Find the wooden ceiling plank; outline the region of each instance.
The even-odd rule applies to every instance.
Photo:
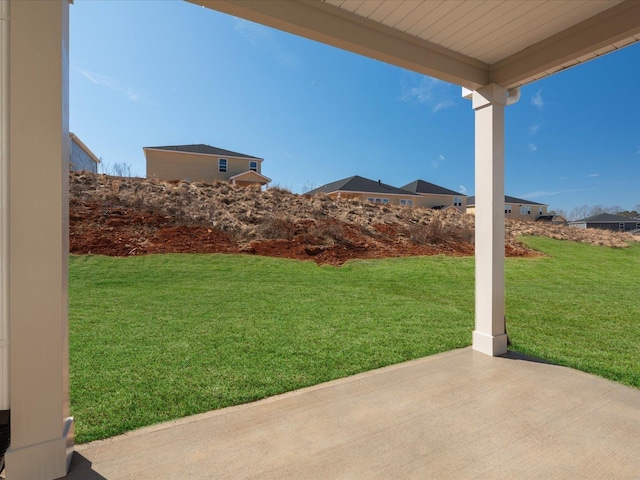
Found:
[[[456,19],[448,23],[442,22],[440,26],[439,30],[433,30],[428,39],[433,42],[444,46],[456,41],[456,36],[469,29],[473,29],[476,21],[495,9],[502,2],[496,1],[491,2],[464,2],[464,6],[456,11]]]
[[[496,37],[486,48],[483,58],[487,63],[492,64],[501,59],[516,53],[531,44],[549,37],[563,30],[569,25],[577,24],[602,11],[604,6],[611,6],[611,4],[602,5],[586,0],[580,2],[575,0],[566,2],[550,2],[551,8],[536,15],[535,22],[517,22],[508,30],[501,32],[501,36]],[[581,6],[590,6],[589,10],[584,10]],[[514,37],[513,33],[517,31],[518,35]]]
[[[513,84],[531,77],[541,71],[548,71],[557,66],[592,53],[599,55],[599,51],[608,51],[613,44],[636,36],[640,33],[640,2],[634,1],[625,1],[600,13],[553,36],[535,44],[499,62],[492,66],[491,77],[492,81],[508,88]]]
[[[446,0],[436,0],[428,2],[424,2],[415,10],[411,16],[406,18],[395,27],[406,33],[413,34],[413,30],[421,27],[416,27],[416,25],[420,25],[424,20],[432,16],[447,3]]]

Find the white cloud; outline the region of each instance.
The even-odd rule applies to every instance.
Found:
[[[441,163],[445,162],[445,158],[441,153],[437,158],[431,161],[431,164],[434,169],[438,169]]]
[[[531,99],[531,103],[539,109],[542,110],[544,106],[544,101],[541,94],[542,90],[543,89],[541,89],[537,91],[535,95],[533,95]]]
[[[591,190],[593,189],[583,188],[585,189],[573,189],[554,191],[536,191],[523,194],[517,197],[522,198],[530,199],[540,197],[552,196],[560,194]]]
[[[432,113],[435,113],[441,110],[447,108],[452,107],[456,104],[453,101],[449,100],[445,100],[435,105],[432,109]]]
[[[533,152],[537,151],[537,146],[534,144],[532,143],[528,145],[528,148],[529,152]]]
[[[406,102],[416,102],[422,104],[431,108],[432,113],[436,113],[439,111],[456,106],[453,90],[453,85],[437,79],[421,75],[419,83],[407,86],[403,85],[400,99]]]
[[[539,122],[535,124],[530,126],[528,130],[529,136],[534,136],[542,125],[543,124]]]
[[[285,50],[281,43],[277,40],[273,30],[269,28],[243,19],[235,18],[235,23],[234,28],[239,33],[252,45],[264,53],[269,55],[282,65],[286,67],[293,68],[298,67],[298,61],[296,57]]]
[[[463,185],[459,185],[459,190],[461,193],[466,195],[467,191],[466,187]]]
[[[593,174],[589,174],[588,177],[598,177],[601,175],[597,173],[591,173]]]
[[[77,67],[73,70],[75,70],[94,84],[105,87],[117,92],[124,94],[130,100],[136,102],[140,100],[141,96],[130,87],[124,87],[115,79],[111,77]]]

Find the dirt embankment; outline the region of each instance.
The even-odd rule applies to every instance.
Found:
[[[473,255],[474,216],[424,209],[370,204],[352,200],[333,200],[325,196],[297,195],[276,187],[262,192],[255,188],[236,187],[224,182],[212,184],[181,182],[169,182],[72,172],[70,179],[70,248],[72,253],[124,256],[158,253],[243,253],[302,259],[312,259],[318,263],[339,265],[350,259],[444,254],[449,255]],[[520,235],[539,235],[624,248],[633,237],[620,233],[578,229],[535,222],[506,221],[506,255],[511,256],[531,256],[536,254],[517,240]]]

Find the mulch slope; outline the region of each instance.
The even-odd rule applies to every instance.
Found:
[[[474,216],[423,209],[370,204],[352,200],[333,200],[325,196],[296,195],[277,187],[264,191],[253,188],[236,187],[222,182],[212,184],[181,182],[169,182],[83,173],[70,174],[70,253],[126,256],[159,253],[244,253],[315,261],[320,264],[340,265],[353,258],[375,258],[441,254],[463,256],[473,255]],[[517,240],[519,235],[540,235],[624,248],[634,237],[614,232],[596,232],[532,222],[508,221],[506,225],[506,256],[537,256]]]

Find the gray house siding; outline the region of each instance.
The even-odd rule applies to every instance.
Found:
[[[71,147],[70,170],[75,171],[89,171],[87,172],[97,173],[97,164],[76,142],[72,140],[71,143]]]

